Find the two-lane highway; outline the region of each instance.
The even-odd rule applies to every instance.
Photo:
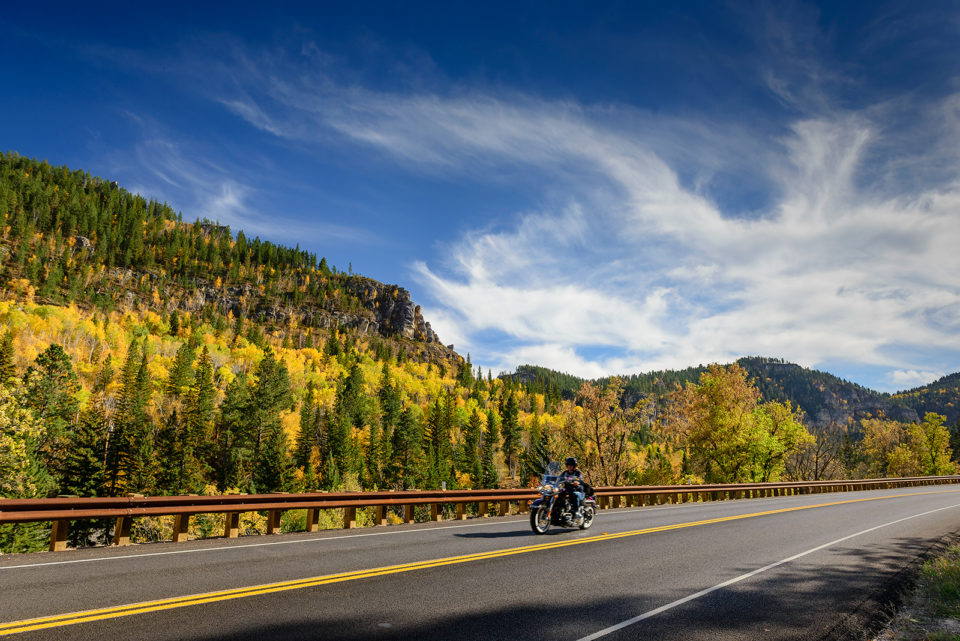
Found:
[[[960,488],[944,486],[603,511],[590,531],[556,530],[543,537],[531,533],[525,516],[313,534],[141,546],[0,557],[0,633],[27,639],[550,639],[852,639],[933,544],[960,528]]]

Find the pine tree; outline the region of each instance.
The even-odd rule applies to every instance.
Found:
[[[298,433],[295,440],[294,453],[294,466],[303,469],[306,474],[311,467],[311,458],[313,450],[317,447],[318,438],[317,429],[317,420],[319,416],[319,407],[315,403],[315,387],[312,381],[307,386],[305,397],[301,405]]]
[[[516,456],[520,447],[521,428],[519,422],[519,405],[515,394],[512,390],[508,396],[505,404],[502,424],[503,450],[508,471],[511,475],[515,475],[517,461]]]
[[[83,497],[97,496],[102,493],[104,485],[104,451],[107,439],[107,424],[102,404],[92,404],[90,409],[82,413],[65,460],[64,473],[60,483],[60,492]]]
[[[0,339],[0,386],[7,386],[11,384],[16,375],[16,371],[14,358],[13,331],[8,329]]]
[[[397,426],[393,431],[392,447],[393,455],[390,475],[406,489],[416,485],[422,473],[419,465],[422,452],[422,427],[420,421],[420,409],[415,405],[409,405],[402,410]]]
[[[209,472],[206,462],[212,455],[214,448],[212,434],[212,425],[215,407],[215,389],[213,381],[213,369],[208,349],[205,345],[201,352],[193,382],[189,390],[184,411],[184,423],[180,439],[183,456],[183,466],[179,481],[179,486],[190,492],[198,492],[202,490]]]
[[[122,372],[122,389],[118,405],[114,429],[110,436],[107,461],[107,475],[110,495],[114,495],[129,492],[145,492],[152,489],[154,468],[153,433],[146,410],[150,392],[147,368],[147,346],[145,340],[141,347],[135,340],[129,348]]]
[[[479,410],[474,408],[469,420],[464,441],[464,456],[463,467],[470,475],[475,487],[481,486],[483,480],[483,468],[481,460],[481,455],[480,446],[482,438],[482,420]]]
[[[59,344],[52,344],[38,356],[25,375],[25,399],[34,416],[41,422],[43,429],[38,444],[38,449],[44,464],[57,480],[63,478],[65,461],[73,436],[73,429],[78,419],[79,403],[77,396],[80,386],[70,358]]]
[[[220,406],[215,426],[214,441],[216,454],[214,461],[214,466],[217,472],[217,485],[221,492],[232,487],[247,489],[252,483],[253,435],[249,417],[252,401],[245,376],[239,375],[227,387],[224,399]]]
[[[251,431],[254,437],[253,446],[253,457],[254,477],[258,491],[274,491],[265,489],[260,484],[265,481],[271,487],[281,482],[288,485],[284,469],[280,466],[277,458],[281,449],[286,447],[286,437],[283,433],[281,422],[281,412],[291,409],[293,399],[288,372],[284,364],[276,359],[271,349],[267,350],[256,371],[257,380],[251,395],[253,403],[250,409]],[[286,450],[283,449],[283,457],[287,456]],[[265,446],[271,449],[265,450]]]
[[[499,419],[491,406],[487,413],[487,424],[486,431],[483,436],[481,455],[481,464],[483,476],[483,487],[488,488],[496,488],[499,484],[499,479],[495,459],[495,453],[499,446]]]
[[[293,479],[288,450],[289,443],[286,435],[278,418],[271,421],[265,432],[260,454],[256,461],[254,473],[257,492],[269,492],[288,491],[291,487]]]
[[[174,359],[165,388],[165,392],[170,395],[176,397],[180,397],[186,392],[187,388],[190,384],[193,373],[192,367],[195,359],[195,352],[189,341],[185,341],[179,348]]]

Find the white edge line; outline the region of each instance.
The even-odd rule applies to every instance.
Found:
[[[792,561],[859,536],[912,519],[921,517],[941,511],[960,507],[960,504],[939,508],[899,519],[854,533],[775,562],[747,573],[731,579],[659,607],[579,639],[576,641],[594,641],[627,627],[727,587]]]

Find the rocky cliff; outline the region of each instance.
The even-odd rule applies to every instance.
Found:
[[[400,286],[386,284],[361,276],[350,276],[344,286],[354,300],[349,306],[340,306],[334,302],[323,304],[286,304],[264,296],[251,284],[215,287],[207,280],[197,278],[191,287],[171,287],[168,282],[164,297],[164,312],[176,310],[197,313],[210,306],[222,314],[230,313],[235,317],[240,316],[263,324],[282,326],[294,321],[300,326],[324,328],[336,327],[354,330],[362,334],[404,339],[432,346],[431,352],[444,352],[443,356],[454,356],[453,346],[443,346],[438,336],[422,313],[421,307],[413,302],[408,291]],[[153,273],[113,268],[107,272],[106,278],[117,287],[125,289],[124,302],[131,307],[141,307],[145,304],[141,293],[135,289],[134,284],[161,280]]]

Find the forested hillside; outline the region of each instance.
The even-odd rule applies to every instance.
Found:
[[[928,385],[897,393],[891,398],[896,402],[911,408],[922,414],[928,412],[935,412],[945,416],[949,424],[960,422],[960,371],[941,378]]]
[[[818,427],[857,425],[863,419],[883,417],[913,423],[929,411],[945,415],[949,424],[955,423],[960,413],[960,374],[949,375],[930,385],[890,396],[873,391],[825,372],[810,369],[778,359],[759,357],[743,357],[736,361],[749,375],[764,399],[789,403],[803,411],[809,424]],[[621,402],[627,408],[648,400],[662,405],[677,388],[697,381],[708,368],[702,365],[678,370],[665,370],[630,375],[622,378],[624,385]],[[504,378],[525,382],[558,398],[572,398],[585,380],[541,367],[524,365]],[[604,386],[609,380],[605,378],[593,382]]]
[[[340,272],[308,252],[253,239],[210,222],[186,223],[169,208],[83,173],[10,154],[0,156],[0,497],[160,494],[517,486],[529,483],[547,461],[575,454],[593,484],[759,481],[953,471],[948,433],[939,415],[893,417],[881,396],[825,375],[767,359],[590,381],[530,365],[496,378],[441,344],[403,288]],[[30,527],[0,526],[0,550],[27,550],[39,544]],[[810,415],[819,417],[823,406],[844,420],[844,430],[811,434]],[[867,415],[845,406],[851,397],[885,410]],[[859,438],[846,438],[848,424]]]
[[[267,330],[290,334],[293,340],[303,340],[299,328],[351,327],[359,331],[415,340],[420,346],[440,342],[404,289],[340,271],[312,253],[246,237],[241,229],[234,236],[229,228],[209,221],[186,223],[169,206],[131,194],[115,183],[13,154],[0,154],[0,209],[4,216],[0,246],[0,282],[12,294],[58,304],[68,302],[93,306],[103,311],[134,308],[162,312],[179,310],[202,316],[219,327],[240,318],[257,322]],[[452,352],[444,354],[438,345],[433,355],[452,357]]]

